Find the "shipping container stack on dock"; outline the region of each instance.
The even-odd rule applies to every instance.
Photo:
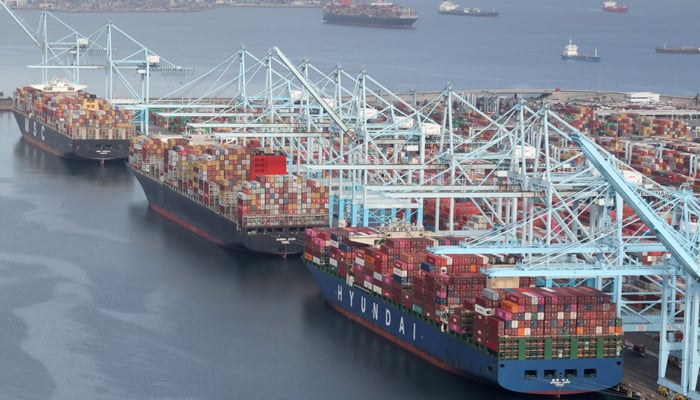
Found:
[[[502,258],[482,255],[435,255],[427,249],[440,244],[451,244],[452,239],[425,237],[399,237],[374,240],[374,244],[361,244],[363,237],[382,237],[381,232],[368,228],[307,228],[304,261],[316,278],[328,302],[345,315],[432,362],[453,372],[492,381],[509,390],[534,393],[557,393],[552,380],[568,380],[559,393],[600,390],[618,384],[622,376],[621,358],[624,345],[621,319],[617,319],[616,308],[607,294],[588,287],[551,288],[535,287],[535,279],[530,277],[488,278],[481,272]],[[391,322],[398,318],[402,321],[417,318],[429,327],[420,334],[432,338],[429,343],[405,333]],[[386,320],[368,311],[356,310],[352,298],[358,294],[383,305],[388,309]],[[475,359],[484,356],[500,367],[493,371],[480,369]],[[520,363],[506,365],[506,360]]]
[[[653,106],[629,106],[623,111],[598,115],[596,108],[583,105],[557,105],[552,108],[565,118],[573,126],[592,137],[595,141],[621,161],[623,161],[640,173],[651,178],[658,184],[675,187],[686,186],[696,193],[700,193],[700,171],[697,162],[700,151],[700,145],[692,135],[689,125],[684,120],[642,115],[634,112],[634,110],[653,110]]]
[[[291,241],[296,243],[282,252],[286,254],[301,253],[303,242],[303,228],[328,225],[328,187],[316,180],[289,174],[286,168],[286,156],[259,152],[260,142],[253,139],[247,146],[218,143],[201,138],[187,139],[183,137],[154,138],[136,135],[131,142],[130,166],[137,174],[137,178],[148,177],[150,181],[140,180],[152,206],[183,225],[202,224],[192,229],[220,245],[236,247],[242,239],[230,238],[225,240],[213,233],[220,228],[223,236],[227,237],[247,232],[246,236],[265,232],[278,234],[277,242]],[[188,200],[180,206],[161,204],[149,189],[148,182],[158,182],[160,191],[175,192]],[[202,220],[188,221],[192,208],[206,208],[215,218],[208,223]],[[255,251],[277,253],[278,249],[268,251],[263,247]],[[242,245],[251,250],[254,244],[251,236],[249,245]]]

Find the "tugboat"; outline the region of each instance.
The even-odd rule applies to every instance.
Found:
[[[459,5],[448,0],[446,0],[439,5],[438,12],[440,14],[452,15],[469,16],[494,17],[498,16],[499,12],[494,9],[490,11],[482,11],[478,8],[461,8]]]
[[[627,13],[629,8],[625,5],[618,5],[616,1],[604,1],[603,6],[603,11],[607,12],[618,13]]]
[[[597,48],[594,52],[594,55],[582,54],[578,54],[578,46],[572,43],[570,38],[569,41],[560,57],[564,60],[572,60],[590,62],[599,62],[600,58],[597,54]]]

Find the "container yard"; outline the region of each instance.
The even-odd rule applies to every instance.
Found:
[[[17,90],[14,113],[26,139],[50,151],[61,147],[51,139],[62,134],[70,140],[57,155],[104,160],[113,156],[111,140],[129,140],[129,167],[143,188],[151,209],[217,245],[261,253],[285,255],[303,253],[302,259],[329,304],[341,314],[441,368],[518,393],[560,395],[620,389],[626,352],[647,359],[644,343],[628,344],[623,333],[659,331],[657,378],[659,393],[675,400],[700,397],[696,393],[700,299],[697,234],[698,221],[696,124],[697,108],[677,109],[652,92],[625,93],[620,104],[601,101],[609,94],[595,93],[595,102],[555,102],[552,91],[527,99],[454,92],[449,86],[433,99],[413,92],[413,102],[402,100],[364,73],[350,77],[339,66],[331,72],[322,72],[306,61],[295,66],[275,47],[262,59],[245,60],[246,52],[237,53],[239,77],[219,80],[237,88],[219,104],[203,104],[211,92],[188,104],[149,99],[148,81],[152,71],[183,76],[186,68],[163,62],[147,50],[144,60],[108,60],[109,74],[129,63],[142,77],[136,101],[142,131],[152,121],[173,134],[138,136],[122,131],[131,117],[73,85],[57,82]],[[374,24],[383,16],[382,25],[409,27],[417,20],[415,12],[397,7],[367,14],[364,5],[327,5],[323,18],[332,23]],[[88,49],[87,40],[76,35],[75,54]],[[679,380],[665,368],[672,358],[681,371]],[[264,70],[264,82],[253,83],[249,72]],[[598,62],[598,57],[578,57],[574,51],[564,57]],[[108,47],[94,48],[111,55],[111,38]],[[113,100],[114,88],[109,81],[108,97]],[[88,150],[102,157],[86,157]],[[247,95],[262,86],[263,92]]]
[[[83,85],[72,85],[65,81],[54,81],[49,84],[21,87],[16,90],[14,98],[14,111],[16,120],[24,138],[35,145],[60,157],[100,161],[124,159],[128,157],[129,138],[134,135],[135,129],[131,122],[131,114],[113,107],[105,100],[85,92]]]
[[[152,209],[218,245],[263,253],[284,255],[301,253],[303,248],[303,231],[306,227],[328,225],[328,187],[317,180],[286,173],[286,156],[261,152],[259,141],[251,140],[246,146],[220,143],[197,136],[190,139],[175,135],[167,137],[134,136],[131,140],[129,165],[142,186]]]

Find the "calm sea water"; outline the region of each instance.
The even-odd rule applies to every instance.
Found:
[[[4,233],[0,238],[0,322],[4,330],[0,340],[0,397],[11,399],[391,399],[474,398],[511,399],[515,396],[454,377],[433,367],[334,313],[324,304],[315,285],[298,260],[236,254],[215,247],[151,213],[141,189],[121,163],[102,167],[59,160],[24,143],[10,113],[0,113],[0,220]],[[421,13],[414,30],[399,31],[323,25],[319,9],[226,9],[188,14],[56,14],[77,29],[90,32],[109,20],[169,60],[204,72],[244,45],[256,54],[278,45],[293,61],[308,57],[314,65],[329,69],[338,62],[351,72],[364,66],[373,77],[392,90],[439,90],[449,82],[457,88],[559,87],[657,91],[661,93],[694,95],[699,89],[697,75],[700,57],[656,55],[654,45],[700,45],[696,20],[700,4],[689,0],[677,0],[663,4],[650,0],[634,0],[627,15],[603,14],[600,1],[472,1],[464,6],[496,7],[503,13],[496,20],[437,16],[437,2],[406,0]],[[17,86],[36,81],[41,75],[25,66],[39,61],[39,52],[5,14],[0,14],[0,91],[9,94]],[[559,54],[570,37],[585,49],[597,48],[604,61],[598,64],[560,62]],[[154,90],[169,91],[180,83],[163,81]],[[26,21],[36,25],[38,12],[21,12]]]
[[[697,73],[700,63],[700,56],[655,54],[654,46],[700,46],[699,3],[694,0],[677,0],[661,3],[656,0],[629,0],[629,14],[604,13],[601,0],[562,1],[558,0],[460,0],[465,7],[497,8],[502,14],[497,18],[478,18],[437,15],[438,0],[404,0],[399,3],[416,8],[420,17],[413,30],[374,29],[322,24],[320,9],[258,8],[231,8],[192,13],[55,14],[83,33],[92,33],[109,20],[144,45],[176,64],[194,67],[197,74],[204,73],[243,46],[261,57],[275,45],[296,63],[306,57],[325,72],[340,63],[348,73],[357,74],[363,66],[371,76],[393,91],[424,90],[440,90],[449,83],[456,89],[481,88],[559,88],[625,91],[655,91],[668,94],[695,95],[700,89]],[[4,73],[0,80],[0,90],[11,91],[19,83],[31,82],[40,76],[37,70],[29,71],[23,66],[40,62],[40,52],[4,12],[0,16],[1,26],[0,67]],[[596,49],[602,58],[599,64],[560,60],[560,54],[570,38],[579,45],[581,51],[591,53]],[[166,93],[180,85],[177,79],[153,82],[153,94]],[[22,12],[21,16],[34,27],[38,20],[38,12]],[[102,87],[102,73],[93,73],[97,78],[94,91]],[[126,48],[119,56],[127,56]]]

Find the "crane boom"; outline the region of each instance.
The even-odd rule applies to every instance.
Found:
[[[621,173],[597,151],[591,141],[579,132],[574,132],[571,139],[580,149],[588,161],[592,163],[605,178],[608,183],[617,191],[645,224],[653,231],[656,236],[665,246],[667,250],[671,253],[686,272],[696,280],[700,279],[700,269],[697,258],[690,254],[683,245],[684,239],[652,210],[649,206],[629,185]]]
[[[311,96],[316,100],[337,126],[341,129],[344,134],[348,135],[349,138],[354,141],[356,138],[355,134],[350,130],[342,119],[337,114],[333,109],[320,95],[314,87],[291,62],[276,46],[272,49],[280,59],[292,73],[308,91]]]
[[[10,16],[20,27],[30,38],[38,47],[43,48],[43,43],[39,39],[38,34],[30,29],[23,20],[16,15],[12,10],[4,1],[0,1],[0,6],[7,11]]]

